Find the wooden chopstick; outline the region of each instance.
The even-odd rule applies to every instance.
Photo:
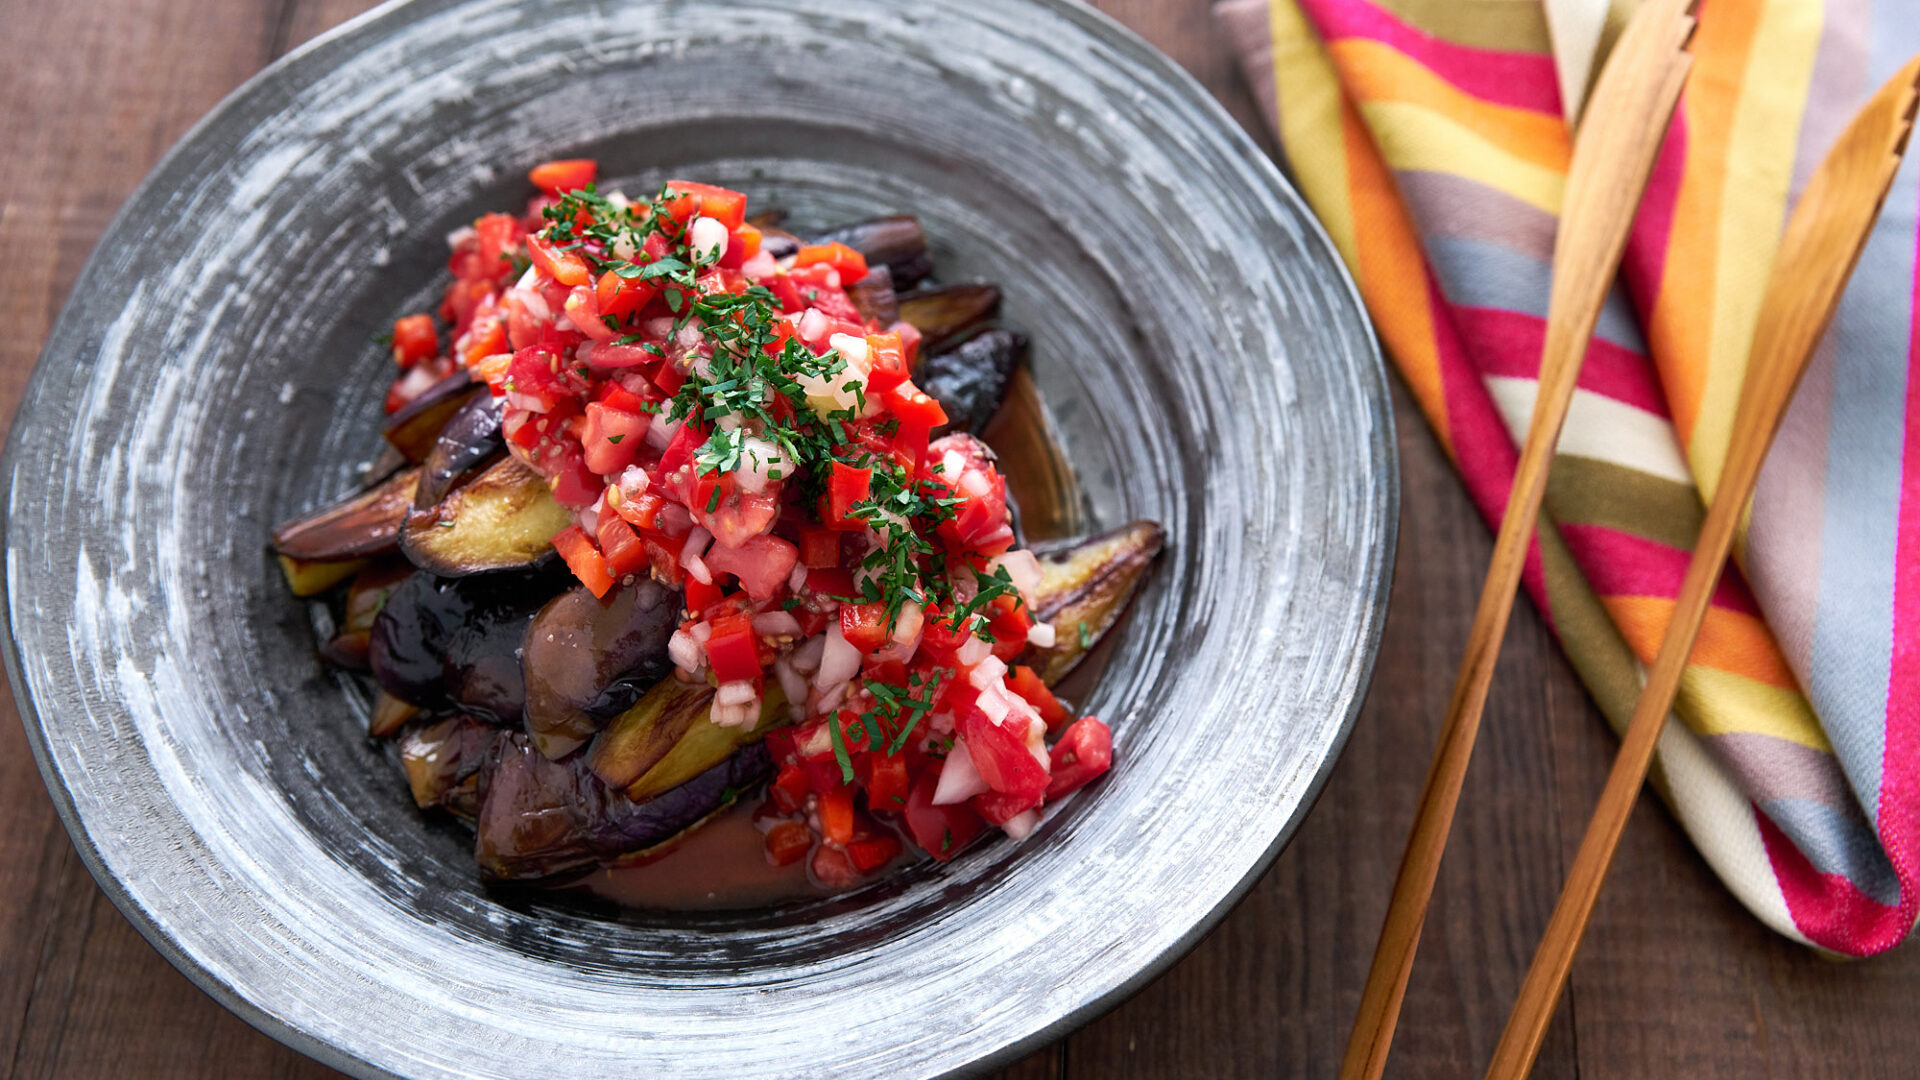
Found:
[[[1692,30],[1691,0],[1645,0],[1631,18],[1596,85],[1573,148],[1553,262],[1553,280],[1534,410],[1438,744],[1399,871],[1341,1070],[1342,1080],[1375,1080],[1384,1065],[1498,653],[1533,536],[1549,464],[1602,303],[1614,279],[1635,210],[1692,60],[1684,48]]]
[[[1898,167],[1914,120],[1920,57],[1891,78],[1854,119],[1812,177],[1789,222],[1764,295],[1726,460],[1664,637],[1600,799],[1486,1075],[1489,1080],[1519,1080],[1530,1072],[1619,840],[1634,805],[1761,466],[1808,361],[1829,322]]]

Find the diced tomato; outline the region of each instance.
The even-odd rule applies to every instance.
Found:
[[[996,792],[987,792],[974,797],[968,801],[987,823],[997,827],[1003,826],[1013,818],[1026,811],[1041,806],[1044,798],[1041,794],[1013,795]]]
[[[512,272],[512,253],[524,243],[524,231],[517,220],[509,214],[491,213],[478,218],[473,224],[483,276],[496,282]]]
[[[900,334],[890,331],[882,334],[867,334],[866,339],[871,367],[868,373],[867,392],[871,395],[881,395],[907,381],[911,375],[902,349]]]
[[[840,610],[841,632],[846,641],[864,654],[874,652],[888,642],[887,605],[883,602],[843,604]]]
[[[397,320],[392,330],[392,354],[397,364],[403,369],[410,368],[421,361],[433,358],[439,354],[439,338],[432,317],[426,314],[413,314]]]
[[[1009,661],[1024,651],[1033,620],[1028,610],[1011,596],[1001,595],[989,602],[990,617],[989,630],[994,637],[993,654],[1002,661]]]
[[[603,513],[598,517],[597,540],[609,574],[617,579],[643,571],[650,562],[645,546],[633,528],[615,514]]]
[[[912,371],[917,364],[919,351],[923,336],[921,331],[911,323],[897,322],[889,329],[900,335],[902,349],[908,370]]]
[[[670,476],[683,467],[691,464],[695,453],[706,440],[706,436],[693,423],[685,423],[675,434],[663,452],[659,467],[663,474]]]
[[[798,557],[798,549],[791,543],[776,536],[758,535],[735,547],[715,542],[704,557],[709,569],[717,573],[730,573],[739,579],[742,588],[756,600],[765,601],[775,598],[784,586]]]
[[[795,255],[794,267],[801,268],[824,264],[832,267],[840,273],[842,282],[851,283],[865,276],[869,268],[864,255],[844,243],[836,241],[825,244],[802,246]]]
[[[759,656],[759,647],[750,616],[743,613],[725,617],[710,624],[711,632],[706,645],[709,662],[716,678],[722,683],[760,678],[763,672]]]
[[[847,846],[847,854],[855,868],[862,873],[869,873],[885,865],[901,853],[902,845],[895,836],[882,835],[854,841]]]
[[[811,569],[821,569],[838,566],[841,555],[841,534],[837,531],[827,528],[802,525],[799,531],[799,556],[801,563]]]
[[[937,660],[948,662],[974,636],[969,630],[955,626],[952,620],[936,608],[929,608],[924,614],[921,649]]]
[[[555,500],[572,509],[585,509],[595,503],[604,491],[604,485],[596,474],[590,469],[582,458],[576,455],[563,455],[563,459],[549,481]]]
[[[915,843],[938,861],[947,861],[957,854],[985,830],[986,825],[977,812],[965,803],[942,806],[933,806],[932,799],[938,786],[939,768],[928,768],[916,779],[910,792],[903,815],[908,831]]]
[[[861,881],[861,876],[844,849],[823,844],[816,847],[809,865],[812,877],[821,885],[829,889],[843,889],[852,887]]]
[[[719,263],[723,268],[740,269],[749,260],[755,257],[762,248],[763,235],[757,227],[744,223],[737,227],[729,238],[728,246]]]
[[[529,256],[536,267],[560,284],[572,287],[589,285],[592,281],[591,271],[587,263],[577,251],[562,251],[540,235],[528,235],[527,242]]]
[[[713,534],[719,547],[740,548],[771,530],[779,515],[781,485],[774,484],[758,494],[741,490],[731,473],[719,476],[702,478],[688,501],[695,519]]]
[[[642,541],[647,549],[653,575],[657,578],[670,584],[680,584],[686,577],[685,571],[679,564],[679,557],[684,544],[684,538],[672,538],[651,532],[642,535]]]
[[[720,585],[701,582],[697,579],[690,578],[684,588],[685,609],[697,617],[717,604],[723,599],[724,593]]]
[[[866,522],[849,516],[854,504],[870,499],[872,469],[834,461],[828,481],[826,499],[822,517],[823,523],[832,528],[845,531],[856,531],[865,528]]]
[[[625,411],[603,401],[587,403],[580,431],[580,438],[586,466],[595,473],[606,476],[618,473],[634,463],[644,442],[652,418],[642,413]]]
[[[463,360],[470,368],[483,358],[509,352],[507,340],[505,322],[491,293],[488,293],[478,304],[474,310],[466,331],[467,343]]]
[[[669,180],[666,186],[674,192],[697,197],[701,214],[719,221],[731,230],[740,228],[745,222],[746,196],[739,192],[708,184],[679,180]]]
[[[785,813],[796,813],[803,805],[810,791],[804,771],[797,764],[783,764],[769,788],[774,804]],[[770,735],[769,744],[773,743]]]
[[[1094,717],[1087,717],[1076,721],[1068,727],[1050,753],[1052,773],[1046,792],[1047,800],[1056,800],[1079,789],[1110,769],[1112,754],[1111,732],[1106,724]]]
[[[636,278],[623,277],[616,270],[608,270],[601,274],[596,284],[596,299],[600,314],[624,319],[652,299],[657,291],[653,283]]]
[[[875,811],[899,812],[904,808],[909,790],[909,776],[905,754],[888,754],[883,750],[867,755],[865,783],[868,809]]]
[[[1074,719],[1072,712],[1065,706],[1031,667],[1015,666],[1010,669],[1007,679],[1008,688],[1034,707],[1048,726],[1049,732],[1057,731],[1060,727]]]
[[[945,425],[948,421],[948,416],[940,403],[909,382],[902,382],[879,394],[886,409],[901,420],[902,425],[928,430]]]
[[[666,504],[662,497],[649,491],[636,496],[624,497],[614,509],[619,516],[637,528],[649,530],[655,529],[658,522],[659,514]]]
[[[605,560],[580,528],[576,525],[567,527],[554,537],[554,546],[573,573],[597,597],[604,597],[612,587],[615,579],[609,572]]]
[[[783,822],[769,830],[765,837],[766,857],[774,866],[788,866],[798,862],[805,857],[813,842],[810,830],[801,822]]]
[[[805,584],[808,591],[821,596],[840,598],[856,595],[851,574],[848,570],[838,567],[827,568],[809,568]]]
[[[786,313],[798,312],[806,308],[806,302],[797,283],[787,274],[778,274],[764,283],[779,303],[782,311]]]
[[[844,846],[853,841],[855,820],[852,789],[843,785],[820,794],[817,806],[823,837],[830,842]]]
[[[552,195],[583,189],[594,182],[597,174],[597,162],[592,159],[562,159],[543,163],[534,167],[528,175],[534,186]]]
[[[977,705],[969,705],[958,712],[957,725],[979,775],[994,791],[1012,795],[1037,796],[1048,788],[1048,772],[1028,748],[1026,734],[1018,717],[1010,714],[1006,724],[993,722]]]

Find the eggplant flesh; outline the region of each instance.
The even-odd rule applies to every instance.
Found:
[[[1004,328],[991,328],[924,358],[913,375],[915,385],[942,404],[950,423],[937,431],[980,431],[990,422],[1006,397],[1014,372],[1028,351],[1026,336]]]
[[[462,368],[429,387],[390,418],[382,431],[387,442],[410,462],[419,463],[426,458],[439,434],[451,418],[476,394],[484,394],[484,390],[474,386],[471,376]]]
[[[413,505],[415,509],[426,510],[439,503],[452,491],[504,452],[505,444],[501,427],[505,400],[483,391],[470,397],[445,423],[424,459]]]
[[[412,502],[420,475],[418,467],[399,472],[383,482],[302,517],[277,526],[272,532],[272,546],[277,554],[297,564],[349,561],[389,553],[395,550],[399,532]]]
[[[658,845],[721,809],[772,772],[771,757],[763,745],[753,744],[659,797],[639,803],[597,778],[581,754],[559,762],[547,758],[520,732],[496,742],[490,766],[482,772],[474,854],[484,878],[492,882],[541,881],[579,873],[614,858]]]
[[[890,271],[894,288],[901,290],[909,289],[932,274],[932,263],[925,232],[917,217],[906,213],[866,219],[826,231],[810,241],[816,244],[840,242],[860,252],[869,265],[885,264]]]
[[[572,523],[571,513],[554,499],[545,479],[523,463],[508,456],[429,508],[409,511],[400,531],[401,549],[415,565],[442,576],[458,576],[525,568],[546,558],[552,551],[552,537]]]
[[[1080,663],[1114,625],[1144,581],[1147,571],[1164,547],[1165,530],[1152,521],[1136,521],[1092,538],[1035,547],[1041,569],[1041,583],[1031,599],[1034,618],[1052,624],[1057,639],[1052,647],[1029,646],[1020,662],[1031,667],[1049,686],[1058,682]]]
[[[667,644],[678,626],[682,602],[679,592],[650,578],[617,586],[603,600],[581,586],[554,597],[534,616],[521,661],[525,685],[525,724],[532,743],[550,758],[560,758],[586,742],[612,717],[627,711],[673,670]]]

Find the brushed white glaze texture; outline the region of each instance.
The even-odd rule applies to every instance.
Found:
[[[1391,558],[1398,482],[1379,357],[1337,259],[1276,171],[1186,75],[1106,19],[1063,0],[763,0],[741,4],[414,0],[355,22],[269,69],[204,120],[139,189],[90,260],[35,375],[7,449],[6,656],[40,766],[89,865],[134,924],[208,991],[275,1036],[361,1077],[925,1077],[985,1067],[1077,1023],[1150,977],[1212,925],[1292,833],[1343,740],[1373,661]],[[478,889],[462,832],[416,815],[383,752],[362,738],[364,701],[313,659],[311,632],[263,547],[269,524],[347,489],[374,433],[387,361],[368,339],[396,315],[432,302],[450,228],[525,198],[525,168],[558,155],[593,155],[632,192],[677,173],[737,186],[813,228],[870,213],[910,209],[926,220],[942,277],[1001,281],[1010,318],[1034,333],[1035,375],[1061,427],[1096,526],[1147,516],[1166,523],[1172,541],[1089,708],[1115,724],[1114,773],[1059,808],[1026,842],[981,844],[946,866],[918,866],[854,895],[769,912],[671,916],[607,912]]]

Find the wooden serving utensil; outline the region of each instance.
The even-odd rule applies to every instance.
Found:
[[[1587,831],[1488,1070],[1487,1080],[1519,1080],[1529,1073],[1558,1000],[1603,881],[1646,774],[1714,590],[1765,457],[1814,348],[1827,327],[1904,154],[1920,97],[1920,56],[1892,77],[1856,116],[1815,172],[1789,221],[1764,294],[1726,460],[1660,648]]]
[[[1645,0],[1631,18],[1596,85],[1573,146],[1554,255],[1552,285],[1534,409],[1458,675],[1341,1068],[1341,1080],[1375,1080],[1383,1069],[1501,643],[1534,533],[1549,464],[1601,306],[1615,278],[1630,226],[1692,59],[1684,49],[1692,31],[1691,0]]]

